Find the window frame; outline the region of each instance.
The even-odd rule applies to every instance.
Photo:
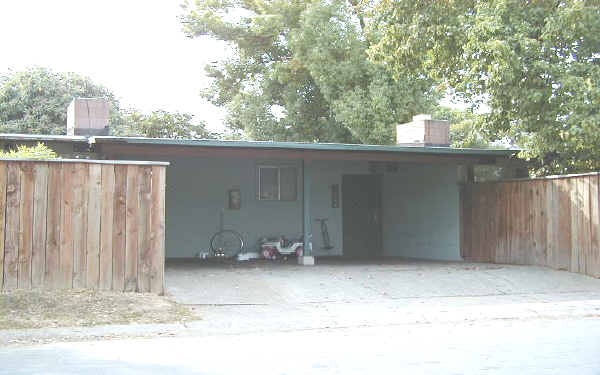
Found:
[[[257,198],[259,201],[288,202],[293,202],[298,200],[298,167],[294,165],[287,165],[265,164],[258,164],[257,167]],[[262,175],[261,173],[263,169],[275,169],[277,172],[277,197],[273,199],[263,198],[262,194]],[[289,168],[294,170],[294,199],[281,199],[281,168]]]

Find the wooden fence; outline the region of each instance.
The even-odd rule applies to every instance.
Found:
[[[86,288],[120,291],[152,292],[160,294],[164,293],[165,221],[165,183],[166,163],[65,160],[45,161],[17,160],[0,160],[0,290],[43,288],[47,289]]]
[[[600,277],[600,246],[599,173],[585,175],[561,176],[527,180],[519,180],[491,183],[470,184],[463,186],[461,193],[461,251],[464,259],[475,261],[512,264],[539,265]]]

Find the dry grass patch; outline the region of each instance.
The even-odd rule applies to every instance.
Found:
[[[199,319],[189,308],[182,306],[167,298],[151,294],[131,293],[124,293],[84,290],[46,291],[34,290],[19,290],[0,293],[0,329],[16,329],[58,327],[83,327],[113,324],[150,323],[168,323],[189,321]]]

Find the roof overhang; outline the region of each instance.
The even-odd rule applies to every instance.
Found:
[[[93,137],[91,139],[103,153],[110,155],[122,154],[129,155],[155,155],[191,157],[271,158],[285,158],[309,160],[354,160],[445,163],[494,164],[498,158],[508,159],[514,156],[520,150],[474,149],[461,149],[446,147],[415,147],[384,145],[286,142],[246,141],[187,140],[126,137]]]
[[[194,140],[130,137],[97,136],[93,137],[77,136],[34,135],[14,134],[0,134],[0,140],[28,142],[34,141],[47,142],[88,143],[94,146],[96,151],[113,158],[118,155],[142,157],[147,156],[178,157],[218,157],[241,158],[272,158],[314,160],[352,160],[440,163],[482,164],[495,164],[498,159],[512,159],[520,150],[513,149],[477,149],[444,147],[379,145],[324,143],[289,142],[251,141]]]

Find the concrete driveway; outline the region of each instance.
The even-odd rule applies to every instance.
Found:
[[[499,265],[453,262],[435,262],[393,259],[374,261],[348,261],[340,259],[319,259],[315,267],[298,266],[292,261],[282,263],[265,261],[237,264],[214,264],[198,261],[169,261],[166,267],[167,290],[176,301],[196,309],[203,318],[202,328],[205,333],[235,333],[342,327],[368,327],[381,324],[388,325],[428,323],[451,323],[487,320],[594,317],[600,317],[600,280],[577,274],[540,267]]]
[[[541,267],[449,262],[418,261],[397,259],[364,261],[322,258],[315,267],[299,266],[292,261],[284,262],[262,261],[243,263],[211,263],[191,260],[167,262],[166,271],[167,290],[179,303],[201,305],[265,305],[343,302],[347,303],[380,302],[407,299],[498,296],[519,299],[523,296],[540,295],[580,294],[600,292],[600,280],[576,274]]]
[[[95,374],[99,373],[132,374],[232,374],[249,373],[272,374],[395,374],[399,373],[440,374],[597,374],[600,367],[600,279],[536,267],[388,260],[380,262],[353,262],[321,259],[316,267],[303,267],[288,263],[215,264],[192,262],[169,262],[166,271],[168,289],[178,301],[198,310],[202,320],[168,325],[146,325],[128,328],[153,333],[150,339],[63,343],[25,347],[15,346],[2,348],[0,336],[0,374]],[[100,338],[116,337],[97,332]]]

